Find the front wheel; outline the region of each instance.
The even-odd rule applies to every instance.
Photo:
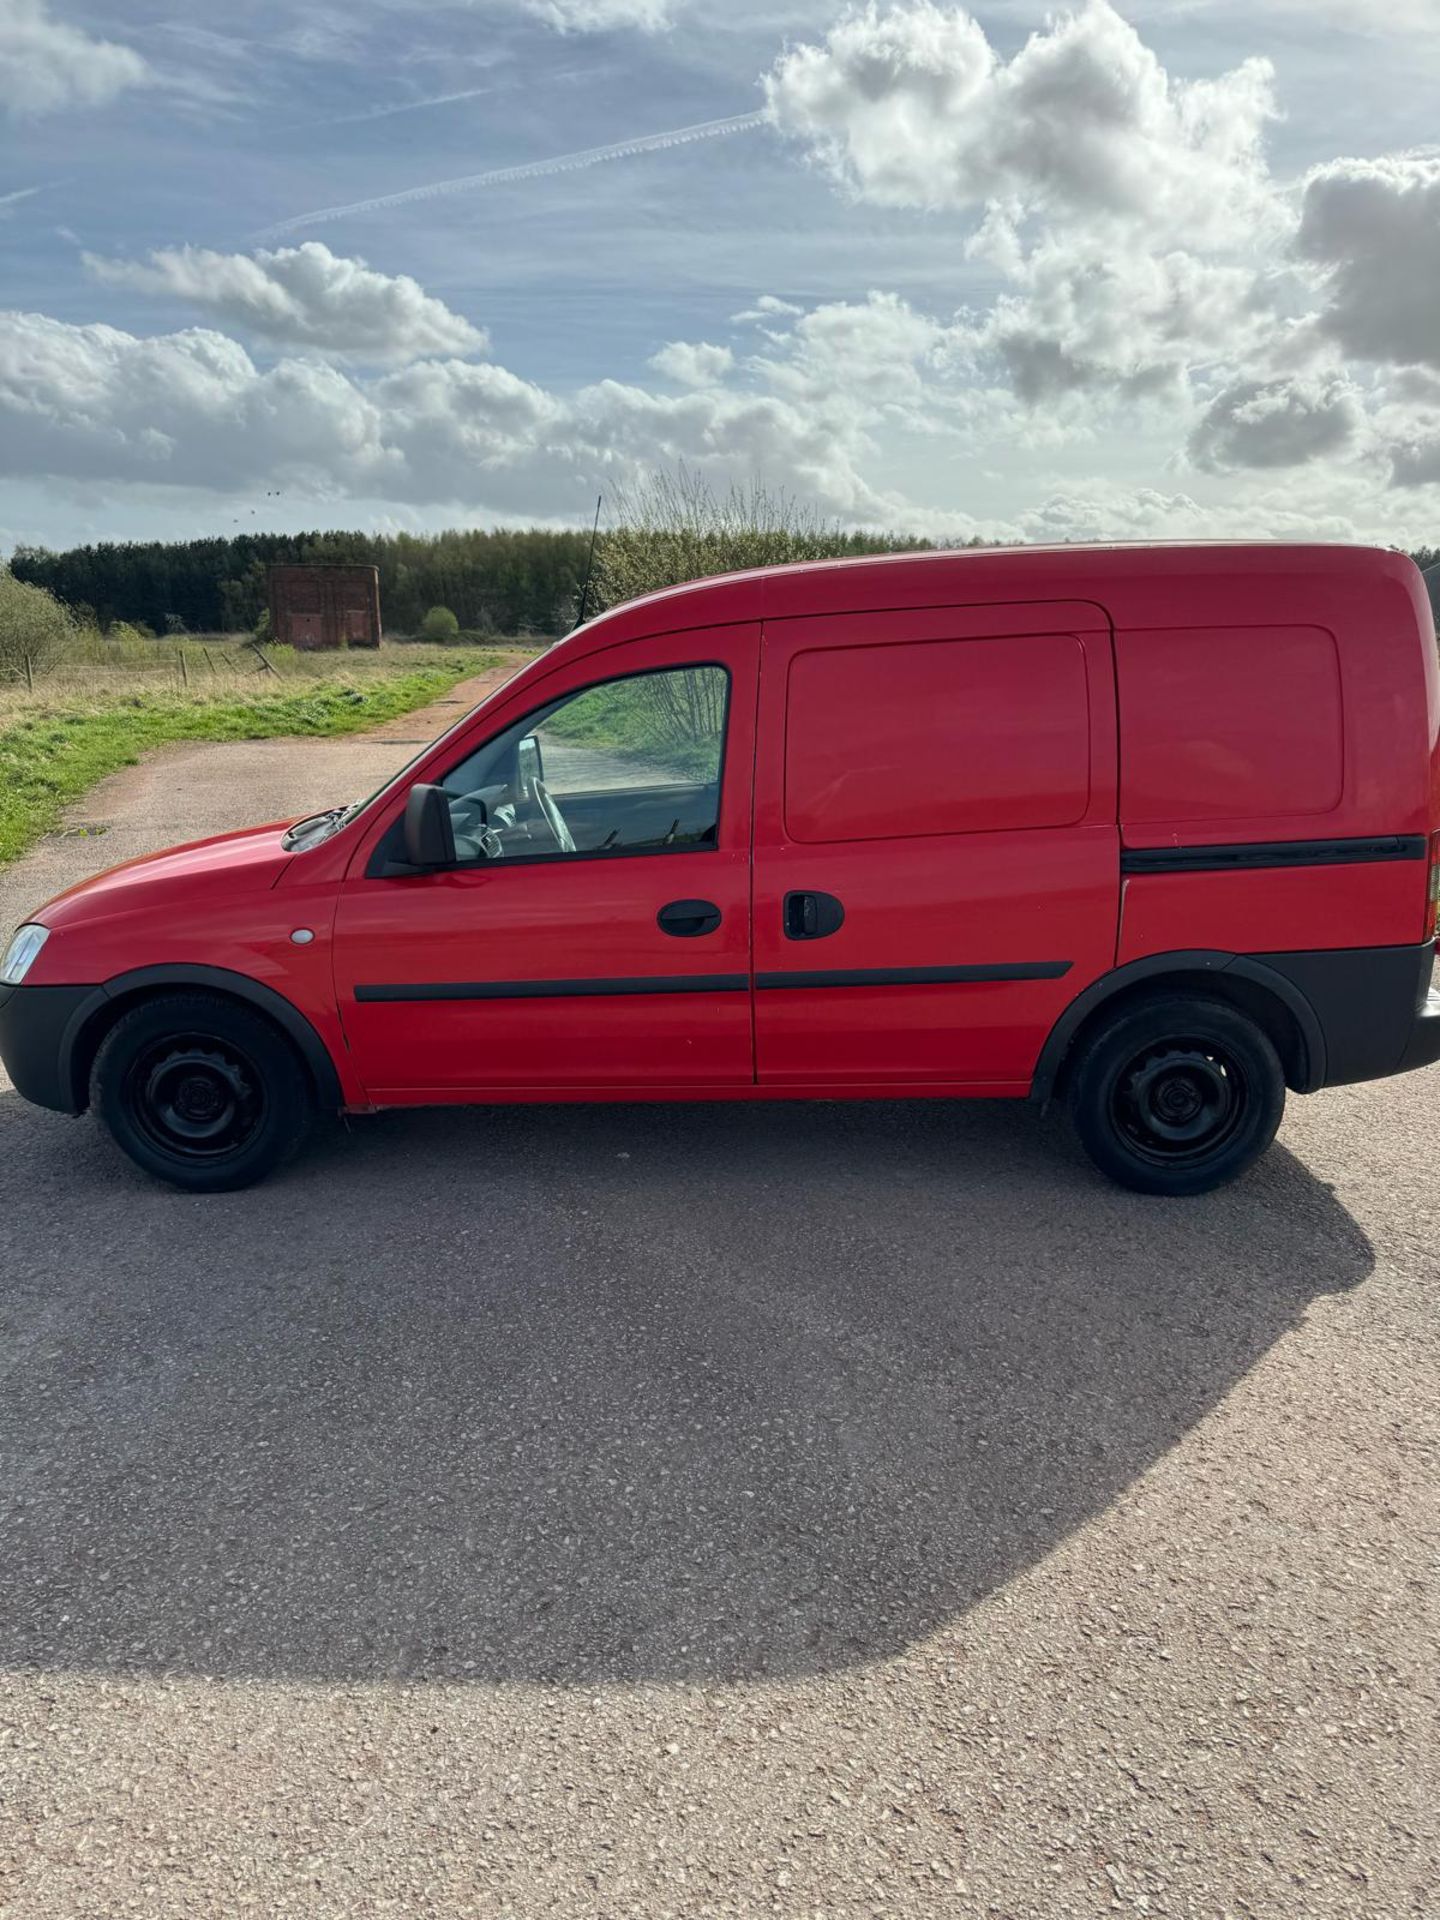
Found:
[[[91,1076],[91,1106],[117,1145],[147,1173],[189,1192],[222,1192],[247,1187],[265,1177],[297,1148],[311,1119],[313,1100],[307,1073],[286,1038],[263,1016],[223,996],[195,993],[166,995],[145,1002],[120,1018],[100,1046]]]
[[[1271,1143],[1284,1111],[1285,1078],[1273,1044],[1257,1024],[1228,1003],[1198,995],[1158,994],[1129,1005],[1087,1040],[1072,1077],[1072,1112],[1080,1140],[1095,1165],[1120,1184],[1145,1193],[1176,1196],[1199,1194],[1223,1185],[1243,1173]]]

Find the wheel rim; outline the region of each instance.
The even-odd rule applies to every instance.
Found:
[[[249,1057],[232,1043],[202,1034],[171,1035],[143,1051],[132,1065],[125,1083],[125,1104],[137,1128],[150,1144],[169,1156],[192,1161],[211,1161],[240,1152],[255,1138],[267,1114],[263,1082]]]
[[[1210,1158],[1233,1139],[1245,1121],[1251,1102],[1250,1088],[1240,1061],[1212,1041],[1178,1038],[1150,1048],[1132,1058],[1116,1076],[1110,1101],[1113,1123],[1134,1152],[1153,1164],[1176,1167]]]

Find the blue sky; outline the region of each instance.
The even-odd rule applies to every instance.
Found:
[[[595,495],[682,460],[721,483],[758,477],[796,490],[842,521],[1011,538],[1314,532],[1440,544],[1440,158],[1428,147],[1440,74],[1440,3],[1400,0],[1385,12],[1347,0],[1158,5],[771,7],[681,0],[354,0],[346,6],[239,0],[203,14],[168,0],[0,0],[0,546],[277,527],[581,520]],[[571,168],[291,224],[321,211],[744,115],[752,125]]]

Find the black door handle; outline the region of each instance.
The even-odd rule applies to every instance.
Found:
[[[786,938],[793,940],[809,940],[827,937],[838,931],[845,919],[843,904],[835,897],[823,892],[793,891],[785,895],[783,903],[783,927]]]
[[[670,903],[660,909],[657,915],[657,923],[662,931],[675,937],[687,938],[701,936],[712,932],[720,926],[722,919],[721,909],[707,900],[678,900]]]

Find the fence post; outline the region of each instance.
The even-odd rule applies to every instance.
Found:
[[[178,651],[182,684],[188,689],[189,683],[188,666],[183,645]]]
[[[32,660],[30,655],[26,653],[23,658],[26,681],[28,690],[33,694],[34,690],[34,682]]]

